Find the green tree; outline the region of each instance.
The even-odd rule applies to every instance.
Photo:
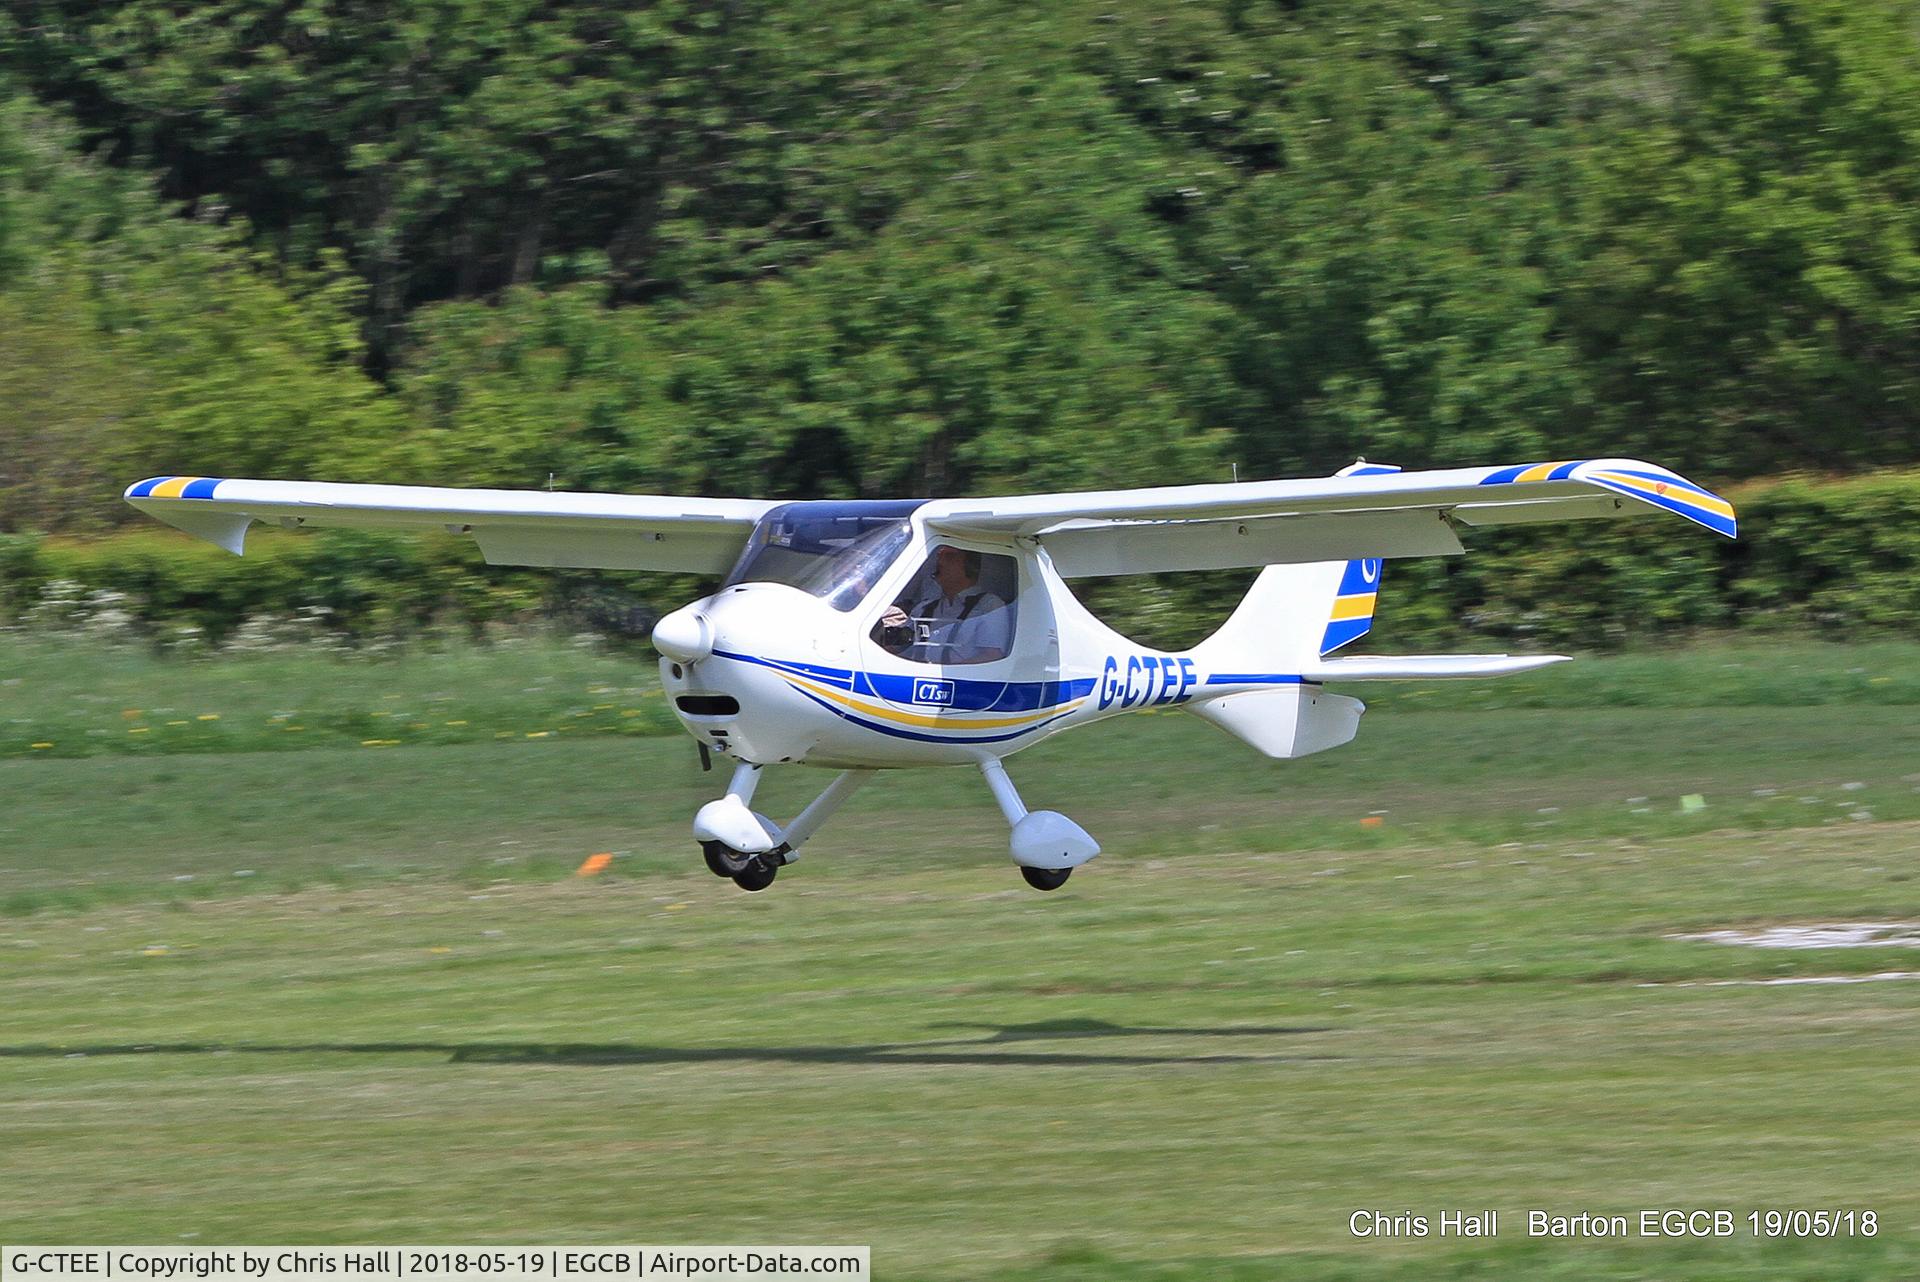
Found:
[[[279,273],[245,249],[242,231],[182,220],[153,197],[142,179],[76,155],[72,129],[42,109],[15,97],[0,103],[0,137],[10,139],[17,159],[0,176],[0,201],[9,211],[16,268],[0,285],[0,493],[0,529],[84,527],[125,518],[117,496],[130,481],[153,473],[371,476],[373,448],[403,434],[400,408],[359,372],[351,277]]]
[[[1909,6],[1785,0],[1762,8],[1726,5],[1679,47],[1677,98],[1671,110],[1638,112],[1631,127],[1586,134],[1570,173],[1579,242],[1564,287],[1564,326],[1579,344],[1599,412],[1590,442],[1615,441],[1711,472],[1770,471],[1792,466],[1842,467],[1913,459],[1920,444],[1920,213],[1920,54]]]

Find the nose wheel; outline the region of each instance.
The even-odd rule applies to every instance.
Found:
[[[742,871],[751,857],[717,840],[711,840],[700,843],[706,865],[715,875],[724,878],[732,878]]]
[[[779,865],[773,859],[763,855],[750,856],[745,868],[733,876],[734,881],[742,890],[753,892],[764,890],[774,883]]]

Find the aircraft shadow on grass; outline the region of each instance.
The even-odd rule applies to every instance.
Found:
[[[702,1064],[769,1061],[794,1064],[1047,1067],[1217,1065],[1326,1061],[1340,1056],[1257,1053],[1205,1053],[1197,1054],[1010,1051],[995,1049],[1014,1042],[1123,1037],[1284,1037],[1326,1032],[1329,1028],[1304,1026],[1134,1027],[1093,1020],[1064,1020],[1025,1024],[947,1023],[935,1027],[985,1030],[987,1037],[841,1045],[682,1047],[620,1043],[390,1041],[386,1042],[297,1043],[199,1042],[0,1046],[0,1058],[72,1058],[121,1055],[273,1054],[445,1054],[451,1063],[600,1066]]]

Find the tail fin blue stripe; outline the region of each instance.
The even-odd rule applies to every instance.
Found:
[[[1323,656],[1334,651],[1366,634],[1371,629],[1371,619],[1336,620],[1329,623],[1322,640],[1321,651]]]
[[[1371,628],[1377,593],[1383,570],[1383,562],[1377,558],[1351,560],[1347,563],[1330,610],[1330,618],[1322,637],[1320,652],[1323,656],[1365,635]]]

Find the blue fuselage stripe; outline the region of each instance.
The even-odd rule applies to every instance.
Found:
[[[952,686],[952,701],[942,705],[942,712],[1005,712],[1038,711],[1091,694],[1098,683],[1090,678],[1061,681],[992,681],[949,677],[942,668],[940,679]],[[803,676],[852,692],[911,707],[920,703],[913,698],[915,683],[929,679],[922,675],[877,673],[771,659],[741,653],[716,650],[714,656],[767,667],[776,671]]]
[[[1219,673],[1208,676],[1202,684],[1209,685],[1287,685],[1306,683],[1306,679],[1298,674],[1250,673]]]
[[[1100,683],[1090,677],[1060,681],[1030,682],[995,682],[955,680],[955,704],[941,707],[942,714],[957,711],[1043,711],[1090,695]],[[808,678],[860,695],[876,697],[898,705],[910,706],[913,677],[874,673],[772,659],[742,653],[716,650],[713,656],[769,668],[778,673]],[[1064,707],[1056,715],[1008,732],[991,734],[969,733],[965,721],[956,719],[950,732],[927,732],[886,725],[845,709],[798,686],[791,686],[797,693],[853,725],[895,738],[946,745],[1002,743],[1034,734],[1075,711]],[[1315,683],[1296,673],[1214,673],[1196,683],[1201,686],[1294,686]]]

